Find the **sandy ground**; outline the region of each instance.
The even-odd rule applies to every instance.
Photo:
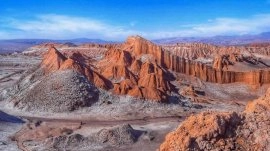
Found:
[[[94,137],[100,130],[104,129],[108,129],[119,126],[119,123],[110,123],[106,125],[105,123],[98,125],[92,125],[91,123],[87,123],[80,126],[79,127],[80,123],[72,122],[68,121],[62,122],[58,122],[52,121],[54,122],[44,122],[40,124],[42,125],[35,128],[28,129],[25,125],[17,134],[16,138],[21,149],[25,149],[32,150],[42,150],[46,144],[46,140],[48,141],[52,137],[57,137],[59,128],[68,128],[73,130],[71,134],[65,135],[67,134],[60,134],[60,136],[70,136],[75,134],[79,134],[85,137]],[[89,146],[93,146],[92,150],[130,150],[134,151],[141,150],[156,150],[159,146],[164,140],[167,133],[175,129],[179,124],[180,120],[172,120],[170,121],[163,121],[147,123],[143,122],[137,121],[137,123],[130,124],[136,131],[140,132],[140,135],[135,143],[126,145],[122,145],[118,146],[96,143],[92,142]],[[53,136],[47,136],[43,137],[43,135],[37,135],[44,133],[50,133],[44,125],[48,126],[54,132]],[[124,122],[120,124],[120,125],[129,124]],[[82,149],[77,149],[80,150]]]
[[[41,58],[39,57],[27,56],[19,54],[15,54],[13,55],[0,55],[0,91],[1,91],[6,88],[11,86],[19,79],[23,72],[34,66],[38,65],[41,61]]]
[[[20,130],[23,124],[10,123],[6,122],[0,122],[0,150],[3,151],[16,151],[20,150],[17,146],[17,145],[16,141],[13,141],[9,138],[13,135],[18,131]]]
[[[12,86],[19,79],[23,72],[36,65],[40,62],[40,58],[36,57],[25,56],[23,55],[18,54],[14,55],[0,55],[0,91],[1,91],[6,88]],[[4,122],[2,118],[5,117],[3,114],[0,114],[1,118],[0,119],[0,150],[7,151],[16,151],[20,150],[17,145],[17,141],[12,141],[11,138],[14,134],[22,128],[23,124],[21,123]]]
[[[0,150],[7,151],[15,151],[19,150],[18,145],[17,147],[17,142],[12,139],[12,135],[13,137],[15,133],[21,129],[23,125],[23,121],[19,118],[9,115],[1,111],[0,112]]]

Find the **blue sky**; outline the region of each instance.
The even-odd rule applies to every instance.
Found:
[[[129,35],[140,35],[150,39],[154,39],[181,36],[204,36],[227,35],[232,35],[255,34],[263,32],[270,31],[270,0],[113,0],[20,0],[0,0],[0,39],[29,38],[43,38],[62,39],[79,38],[83,37],[90,38],[97,38],[109,40],[123,40]]]

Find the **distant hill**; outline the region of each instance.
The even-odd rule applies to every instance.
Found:
[[[153,42],[160,44],[182,43],[186,43],[195,42],[212,44],[217,45],[243,45],[253,43],[261,43],[270,42],[270,32],[265,32],[260,34],[254,35],[250,35],[232,36],[225,36],[219,35],[221,36],[205,37],[176,37],[160,39],[153,40]]]
[[[72,43],[77,45],[85,43],[96,43],[100,44],[111,43],[116,43],[112,41],[107,41],[99,39],[98,39],[78,38],[76,39],[59,40],[45,39],[18,39],[4,40],[0,40],[0,54],[7,53],[19,52],[23,51],[28,48],[32,46],[37,45],[43,43],[53,42],[54,43]]]
[[[176,37],[151,40],[154,42],[158,44],[162,44],[183,43],[190,43],[195,42],[212,44],[217,45],[243,45],[253,43],[265,43],[269,42],[270,44],[270,32],[266,32],[259,34],[255,35],[251,35],[231,36],[222,36],[222,35],[210,37]],[[4,40],[0,40],[0,54],[7,53],[20,52],[32,46],[37,45],[42,43],[46,43],[50,42],[55,43],[72,43],[77,45],[85,43],[96,43],[100,44],[113,43],[117,43],[114,41],[108,41],[100,39],[76,38],[78,39],[57,40],[47,39],[18,39]]]

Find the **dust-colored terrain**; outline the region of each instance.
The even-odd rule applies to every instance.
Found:
[[[243,112],[248,101],[254,100],[265,94],[270,82],[269,55],[269,46],[231,46],[225,47],[202,44],[186,44],[158,45],[138,36],[130,36],[123,44],[87,44],[81,45],[48,43],[34,46],[21,53],[0,56],[0,110],[15,116],[22,117],[25,121],[25,125],[6,123],[15,129],[11,130],[5,126],[3,137],[14,147],[24,150],[157,150],[164,141],[160,149],[167,150],[205,149],[209,150],[217,148],[224,149],[252,149],[253,146],[248,146],[255,134],[247,137],[244,129],[249,129],[251,125],[261,123],[263,129],[259,129],[258,134],[267,127],[267,123],[255,121],[265,115]],[[236,136],[240,136],[247,141],[238,146],[231,146],[231,142],[239,141]],[[224,136],[225,145],[217,145],[219,135]],[[165,144],[171,141],[175,143],[174,147]],[[177,127],[185,118],[189,119],[177,128]],[[164,142],[166,134],[176,129],[176,131],[169,134]],[[250,108],[256,108],[256,105],[249,104]],[[191,127],[190,132],[184,131]],[[238,127],[237,134],[233,133]],[[197,145],[192,142],[194,138]],[[258,103],[263,104],[261,108],[265,107],[264,103]],[[203,122],[206,126],[199,124]],[[226,124],[222,125],[223,120]],[[202,131],[198,131],[201,127]]]
[[[165,140],[160,147],[160,151],[189,150],[239,150],[243,151],[250,150],[270,150],[270,140],[269,133],[270,135],[269,127],[270,129],[269,107],[269,101],[270,89],[268,89],[267,93],[258,99],[251,102],[247,105],[245,110],[241,113],[231,112],[204,112],[197,115],[191,116],[180,125],[176,130],[172,132],[167,135]]]

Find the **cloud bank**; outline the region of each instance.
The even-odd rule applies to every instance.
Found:
[[[248,18],[243,19],[235,18],[219,18],[211,19],[203,23],[196,24],[192,25],[179,25],[179,29],[170,31],[158,31],[150,32],[146,31],[136,30],[136,22],[128,23],[125,25],[117,25],[117,26],[106,23],[103,21],[96,20],[89,18],[73,16],[62,15],[52,14],[45,14],[39,15],[31,19],[27,19],[5,18],[0,20],[0,39],[25,38],[40,38],[63,39],[78,38],[82,37],[93,38],[98,38],[112,40],[121,40],[125,39],[129,35],[141,35],[148,38],[153,39],[182,36],[182,37],[195,36],[204,36],[227,35],[255,34],[267,31],[270,31],[270,14],[265,14],[255,15]],[[129,25],[132,24],[132,27]],[[130,28],[135,30],[128,29]]]

